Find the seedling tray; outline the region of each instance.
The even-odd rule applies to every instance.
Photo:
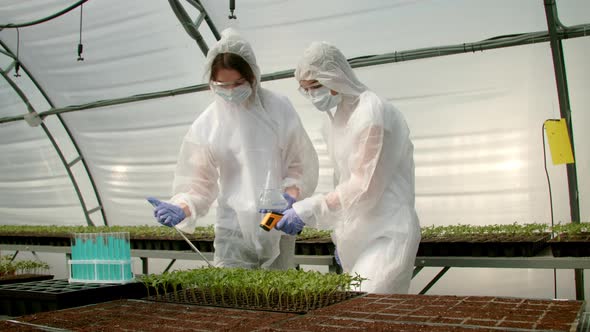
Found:
[[[513,238],[507,237],[502,238],[497,236],[492,236],[488,238],[483,237],[471,238],[444,238],[422,239],[419,245],[418,256],[458,256],[481,257],[531,257],[536,255],[549,245],[549,234],[540,236]]]
[[[48,331],[61,328],[71,331],[193,331],[197,329],[201,331],[413,331],[444,332],[498,332],[502,331],[523,332],[535,331],[560,332],[587,331],[587,325],[578,324],[585,302],[576,301],[525,299],[495,297],[368,294],[301,315],[289,313],[281,313],[176,304],[137,300],[122,300],[20,317],[11,321],[0,321],[0,330],[15,331],[34,331],[22,324],[28,323],[43,327]]]
[[[297,240],[295,244],[295,255],[334,255],[335,247],[331,239],[319,239],[315,240]]]
[[[66,233],[62,234],[46,235],[34,233],[24,233],[22,234],[16,234],[0,235],[0,244],[53,246],[58,247],[67,247],[71,246],[71,234]],[[130,242],[131,249],[150,250],[191,250],[191,247],[182,239],[163,239],[146,237],[142,238],[137,238],[131,237]],[[191,241],[201,252],[213,252],[213,239],[191,239]]]
[[[590,256],[590,234],[584,233],[586,234],[576,234],[572,235],[562,234],[559,235],[555,238],[549,241],[553,256],[556,257],[586,257]]]
[[[21,283],[36,281],[47,280],[53,279],[54,277],[53,275],[35,274],[19,274],[15,275],[12,275],[0,277],[0,285],[4,284]]]
[[[311,310],[318,309],[350,299],[365,295],[365,292],[347,291],[334,292],[330,294],[318,296],[317,298],[302,299],[294,303],[279,299],[278,295],[271,296],[267,299],[260,297],[257,299],[251,294],[245,294],[236,298],[231,297],[226,294],[213,294],[207,289],[184,289],[178,291],[169,293],[155,297],[151,296],[145,299],[152,301],[207,306],[244,309],[291,313],[305,313]]]
[[[168,240],[164,239],[137,239],[131,238],[131,249],[148,250],[170,250],[177,251],[190,250],[192,249],[184,240],[180,239],[172,239]],[[211,239],[209,240],[190,240],[201,252],[213,252],[213,240]]]
[[[39,312],[55,310],[108,301],[117,299],[134,298],[139,298],[145,295],[145,287],[140,283],[130,283],[122,285],[116,284],[98,284],[70,283],[64,279],[55,279],[50,280],[0,285],[0,315],[17,316]]]
[[[50,236],[41,234],[31,233],[24,233],[20,234],[10,234],[6,235],[4,234],[0,235],[0,244],[25,245],[40,245],[44,246],[69,247],[71,243],[71,238],[69,234],[50,235]]]

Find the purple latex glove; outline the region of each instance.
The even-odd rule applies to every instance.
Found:
[[[291,208],[284,212],[282,217],[275,227],[278,230],[282,231],[287,234],[292,235],[296,235],[302,232],[303,227],[304,229],[305,224],[300,218],[294,210]]]
[[[148,197],[147,199],[154,207],[154,216],[160,224],[170,227],[173,227],[179,223],[186,218],[186,216],[182,208],[176,205],[164,202],[152,197]]]

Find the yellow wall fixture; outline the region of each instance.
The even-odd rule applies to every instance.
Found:
[[[544,124],[551,153],[553,165],[574,163],[574,159],[569,136],[565,119],[557,120],[546,120]]]

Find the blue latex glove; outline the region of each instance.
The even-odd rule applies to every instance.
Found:
[[[275,227],[276,229],[284,232],[290,235],[295,235],[300,234],[305,224],[300,218],[294,210],[291,208],[284,212],[282,217]]]
[[[296,199],[284,192],[282,195],[288,203],[287,207],[281,210],[275,210],[259,209],[259,212],[262,213],[267,213],[271,212],[283,214],[284,212],[292,207],[293,203],[295,203]]]
[[[334,255],[334,257],[338,265],[342,266],[342,264],[339,257],[338,252],[339,251],[335,250]]]
[[[176,225],[186,218],[186,216],[182,208],[176,205],[164,202],[152,197],[148,197],[147,199],[154,207],[154,216],[160,224],[170,227],[172,227]]]

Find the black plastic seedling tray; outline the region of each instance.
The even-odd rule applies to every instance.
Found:
[[[64,279],[54,279],[41,281],[0,285],[0,314],[10,316],[18,316],[40,312],[62,309],[103,302],[119,299],[136,298],[140,298],[146,296],[146,290],[143,284],[136,282],[124,284],[105,284],[71,283]]]
[[[46,280],[53,279],[54,277],[53,275],[33,274],[20,274],[22,275],[17,275],[0,277],[0,285],[4,284],[21,283]]]

